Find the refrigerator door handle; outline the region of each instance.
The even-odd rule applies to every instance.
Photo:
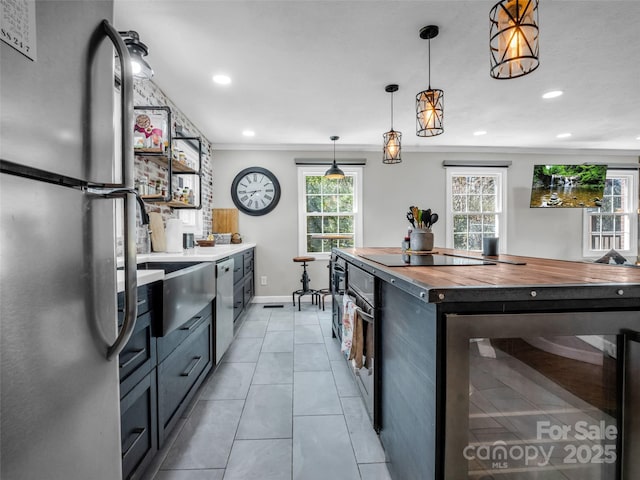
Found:
[[[619,361],[622,365],[622,430],[621,441],[622,445],[621,460],[621,467],[622,473],[620,478],[625,479],[640,478],[640,460],[637,454],[640,443],[640,414],[637,407],[640,402],[640,332],[625,329],[622,333],[623,343],[622,352],[618,352]]]
[[[113,43],[118,55],[121,69],[121,140],[122,178],[122,191],[103,192],[103,196],[124,196],[124,265],[125,283],[124,302],[125,314],[122,328],[114,342],[107,350],[106,358],[110,360],[120,353],[129,340],[135,327],[137,312],[137,296],[136,243],[135,239],[136,225],[136,217],[135,202],[139,199],[133,190],[134,182],[133,131],[132,125],[133,111],[133,77],[130,56],[127,48],[122,38],[118,32],[107,20],[103,20],[102,24],[105,34]],[[146,216],[142,209],[142,219]]]
[[[103,20],[102,25],[107,36],[113,43],[117,53],[121,69],[120,107],[121,115],[121,154],[123,182],[122,186],[130,188],[134,188],[134,165],[133,142],[133,127],[132,123],[133,115],[133,75],[130,56],[127,48],[121,36],[118,32],[107,20]]]

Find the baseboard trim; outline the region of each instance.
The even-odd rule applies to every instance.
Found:
[[[280,303],[289,304],[293,305],[293,301],[291,296],[254,296],[251,303]],[[301,299],[302,303],[310,303],[312,298],[311,295],[304,295]],[[296,296],[296,305],[299,299]]]

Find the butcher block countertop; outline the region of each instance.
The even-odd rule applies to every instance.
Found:
[[[630,299],[633,304],[640,303],[640,268],[634,266],[599,264],[507,255],[483,258],[480,254],[435,247],[433,253],[477,258],[497,262],[489,265],[422,266],[387,266],[363,257],[372,255],[401,254],[401,248],[385,247],[363,247],[351,249],[334,249],[335,253],[349,262],[402,289],[431,303],[438,303],[450,301],[507,300],[554,300],[607,298]]]

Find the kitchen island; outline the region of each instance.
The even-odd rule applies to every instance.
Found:
[[[486,258],[464,252],[435,248],[432,255],[406,259],[421,266],[404,266],[399,248],[333,249],[338,261],[346,263],[346,294],[352,294],[350,278],[372,277],[375,309],[375,346],[372,354],[375,358],[375,423],[389,461],[389,469],[394,479],[595,479],[638,478],[640,471],[638,456],[640,429],[640,268],[502,255]]]

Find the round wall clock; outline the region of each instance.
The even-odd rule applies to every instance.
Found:
[[[281,192],[279,182],[273,173],[266,169],[261,167],[250,167],[243,170],[237,174],[232,183],[231,190],[231,196],[234,203],[238,209],[250,215],[257,216],[266,214],[275,208],[279,201]]]

